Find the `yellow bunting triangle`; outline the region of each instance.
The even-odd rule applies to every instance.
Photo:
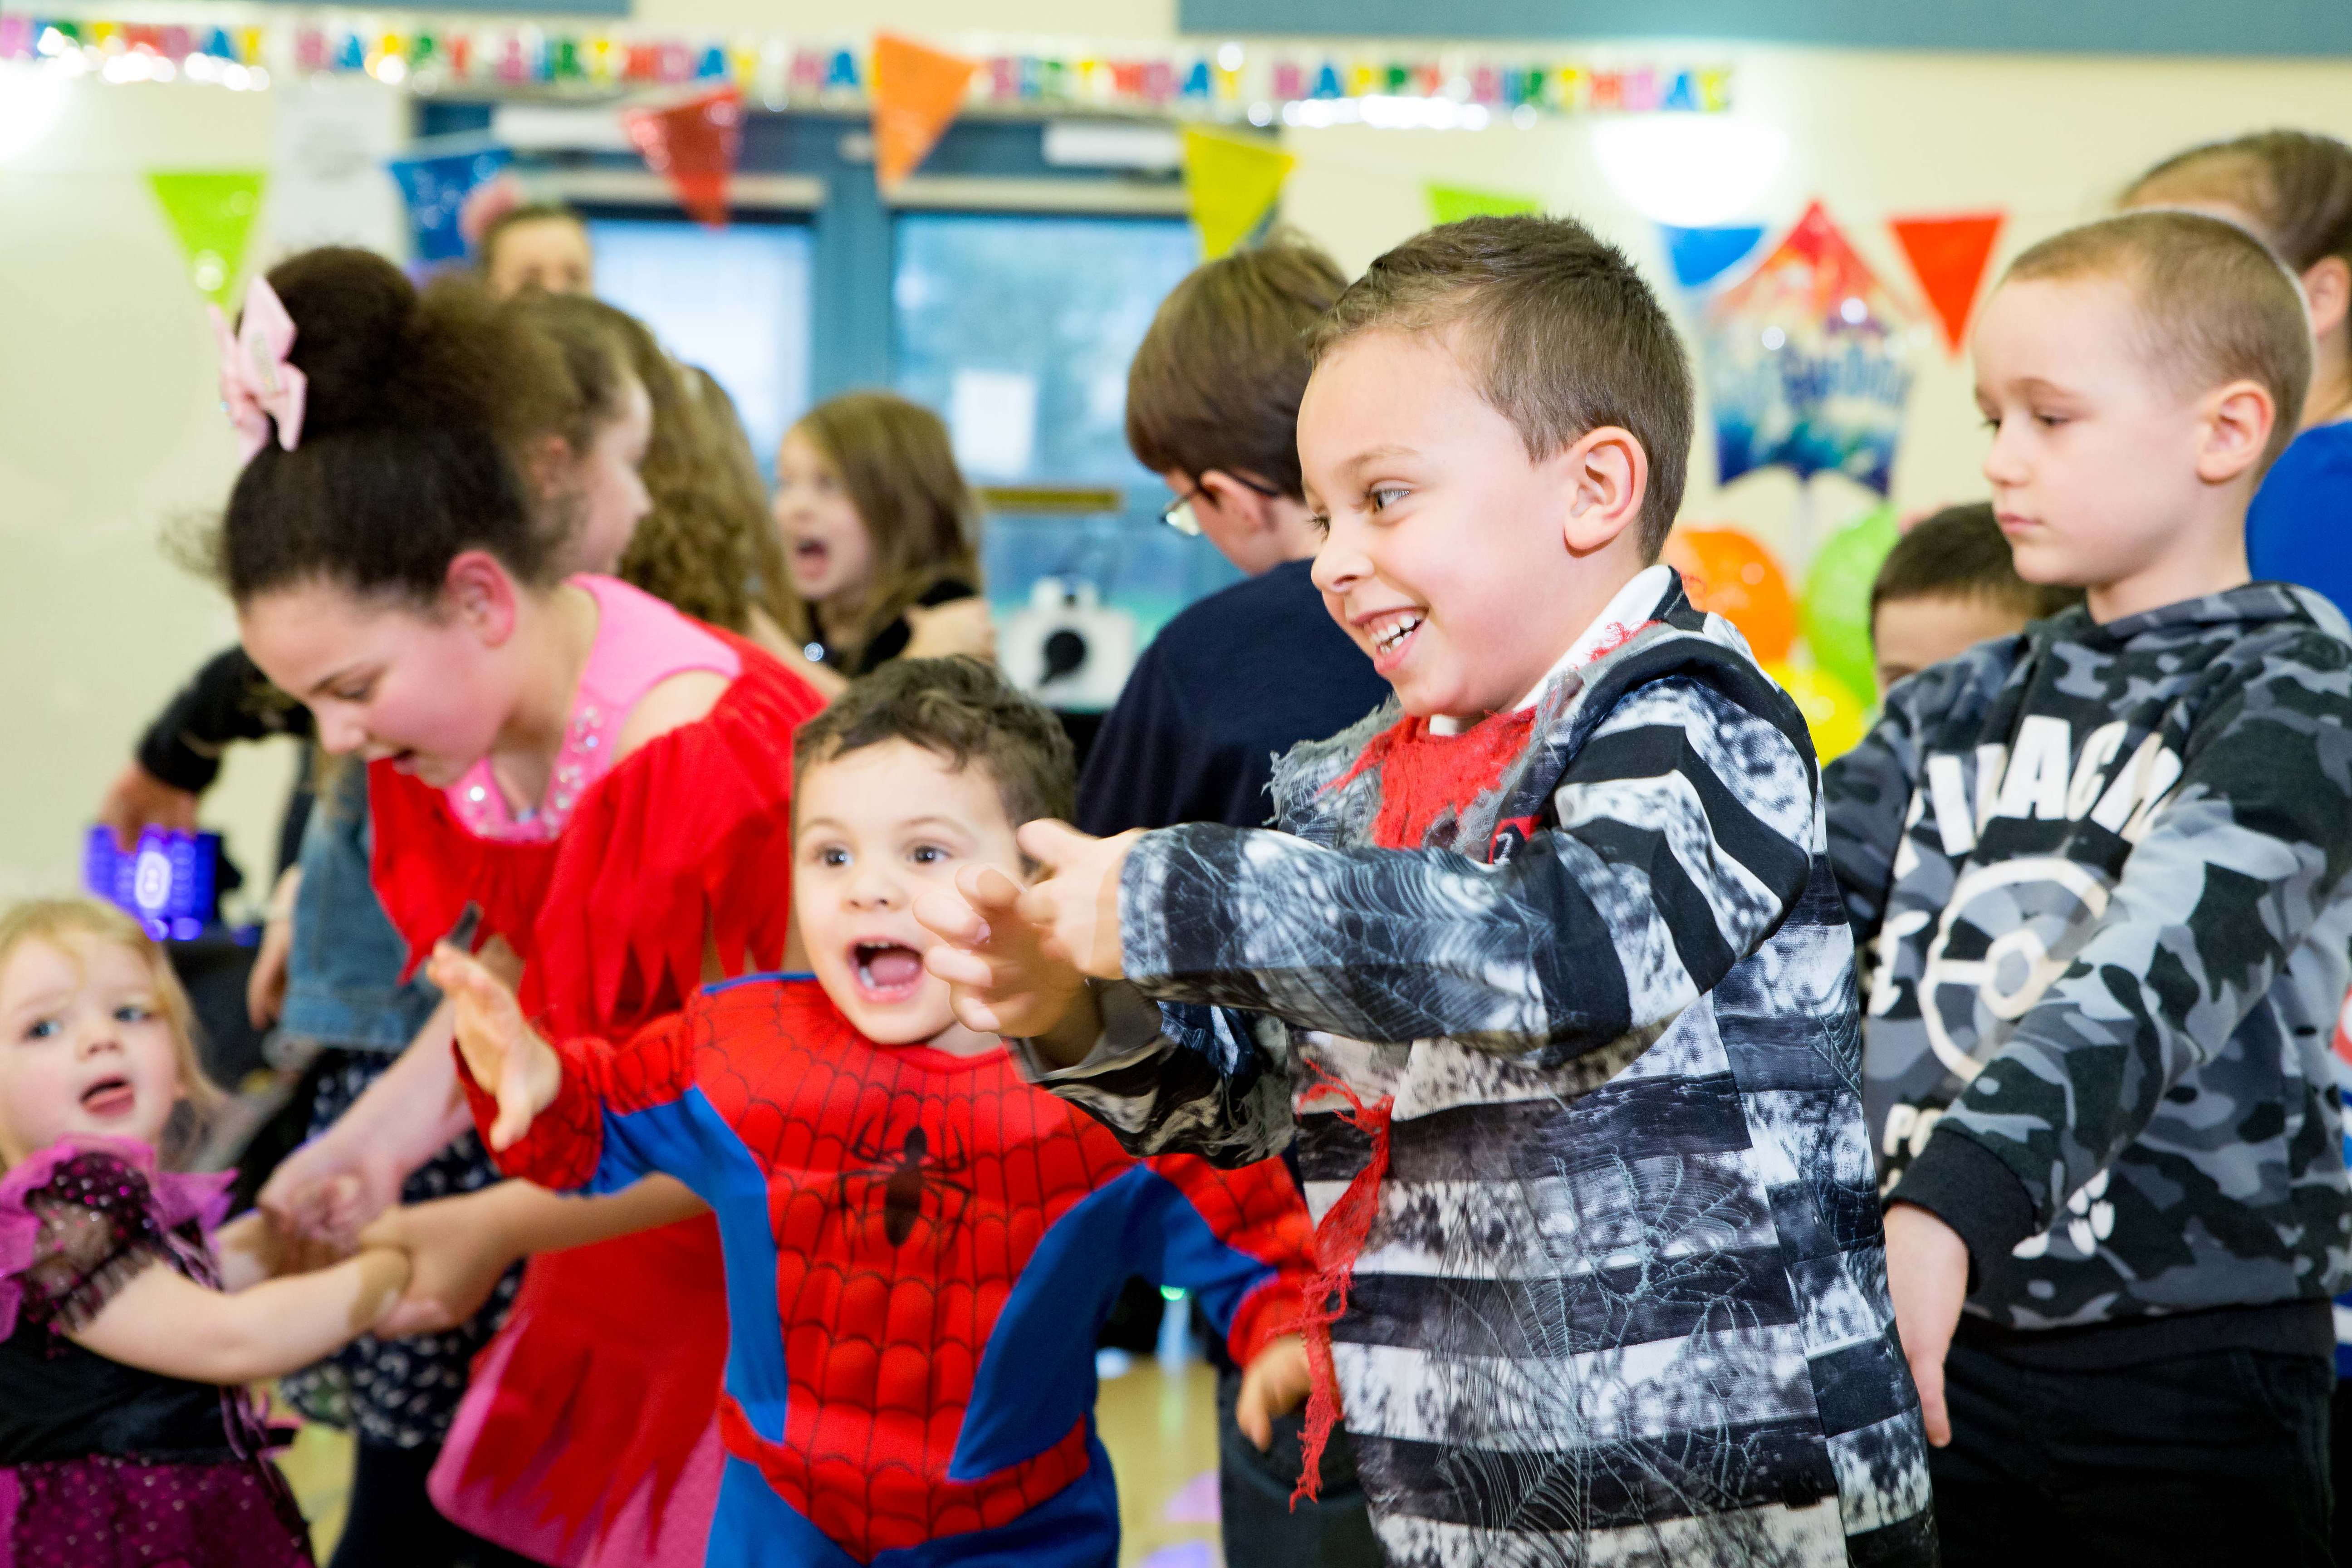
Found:
[[[1203,257],[1212,259],[1223,256],[1251,234],[1273,208],[1286,176],[1297,162],[1295,157],[1264,142],[1215,134],[1188,128],[1183,132],[1183,173],[1193,219],[1202,236]]]

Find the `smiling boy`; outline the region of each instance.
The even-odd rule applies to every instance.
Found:
[[[2345,1286],[2352,1226],[2327,1044],[2352,950],[2352,651],[2342,617],[2309,591],[2249,580],[2243,517],[2262,473],[2292,434],[2308,374],[2309,331],[2294,281],[2256,239],[2229,223],[2180,212],[2125,216],[2057,236],[2019,257],[1976,328],[1977,396],[1992,435],[1984,468],[2020,578],[2086,589],[2086,604],[1967,651],[1895,688],[1873,734],[1828,770],[1832,844],[1857,938],[1877,947],[1865,1017],[1865,1089],[1887,1197],[1888,1268],[1901,1329],[1927,1409],[1946,1563],[2011,1562],[2022,1540],[2053,1561],[2326,1563],[2332,1294]]]
[[[1571,221],[1484,217],[1429,231],[1379,259],[1320,325],[1297,437],[1309,497],[1327,532],[1313,571],[1329,612],[1373,658],[1397,700],[1339,737],[1294,749],[1275,773],[1281,833],[1200,824],[1101,840],[1033,823],[1022,844],[1056,873],[1029,891],[976,867],[919,909],[965,1023],[1013,1035],[1041,1081],[1103,1119],[1133,1152],[1185,1149],[1239,1163],[1297,1142],[1309,1206],[1320,1215],[1309,1438],[1339,1402],[1385,1552],[1403,1565],[1556,1562],[1738,1565],[1927,1563],[1933,1549],[1919,1414],[1892,1331],[1860,1100],[1851,943],[1826,857],[1815,763],[1802,719],[1725,620],[1696,611],[1658,553],[1678,504],[1693,419],[1688,367],[1664,310],[1624,258]]]
[[[1096,1331],[1129,1276],[1191,1289],[1245,1369],[1236,1414],[1255,1442],[1306,1393],[1299,1288],[1312,1237],[1295,1184],[1276,1161],[1225,1172],[1187,1156],[1133,1160],[1098,1126],[1022,1080],[997,1039],[959,1025],[922,956],[936,940],[911,918],[911,901],[971,862],[1015,860],[1014,825],[1070,805],[1071,747],[1053,717],[972,659],[900,659],[857,682],[795,735],[793,914],[814,975],[753,976],[712,986],[684,1011],[622,1045],[537,1039],[508,993],[477,963],[444,947],[431,973],[457,1001],[457,1030],[478,1123],[508,1172],[558,1189],[615,1190],[656,1171],[678,1177],[712,1206],[721,1226],[732,1324],[719,1426],[729,1456],[708,1558],[711,1564],[846,1568],[877,1560],[908,1568],[967,1562],[1102,1568],[1117,1560],[1119,1514],[1108,1460],[1092,1428]]]

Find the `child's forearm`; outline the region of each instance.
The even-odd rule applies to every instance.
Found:
[[[168,1376],[229,1385],[280,1375],[313,1363],[369,1329],[398,1299],[409,1278],[408,1258],[399,1251],[373,1247],[325,1269],[264,1281],[242,1291],[226,1292],[197,1285],[162,1263],[148,1266],[119,1290],[89,1322],[68,1337],[105,1358]]]
[[[415,1171],[473,1125],[471,1111],[457,1090],[452,1009],[446,1001],[433,1011],[412,1042],[386,1071],[369,1086],[320,1139],[350,1149],[371,1148],[383,1152],[403,1176]]]
[[[708,1213],[708,1206],[681,1183],[668,1176],[652,1175],[616,1194],[598,1196],[560,1194],[525,1181],[510,1180],[457,1200],[477,1207],[476,1222],[494,1227],[512,1258],[592,1244]]]

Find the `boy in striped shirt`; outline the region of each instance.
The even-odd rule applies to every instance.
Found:
[[[1934,1548],[1917,1401],[1894,1334],[1861,1101],[1853,947],[1826,857],[1818,771],[1803,721],[1726,621],[1696,611],[1658,554],[1678,502],[1693,419],[1688,368],[1663,309],[1623,257],[1570,221],[1483,217],[1430,231],[1378,260],[1318,327],[1298,441],[1309,498],[1327,533],[1313,573],[1328,608],[1395,688],[1395,700],[1348,732],[1293,750],[1274,777],[1281,833],[1195,825],[1097,840],[1034,823],[1021,842],[1055,874],[1029,889],[976,866],[917,911],[945,940],[929,955],[969,1025],[1017,1037],[1036,1080],[1094,1113],[1136,1152],[1181,1149],[1237,1163],[1297,1145],[1324,1268],[1309,1436],[1341,1405],[1383,1546],[1395,1563],[1927,1563]]]

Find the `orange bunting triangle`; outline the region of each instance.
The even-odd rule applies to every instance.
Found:
[[[1889,219],[1889,226],[1908,259],[1923,292],[1942,326],[1948,351],[1958,354],[2004,218],[2000,212],[1940,216]]]
[[[877,35],[871,66],[871,86],[877,184],[886,192],[895,189],[922,162],[954,119],[963,102],[980,61],[938,50],[887,31]]]

